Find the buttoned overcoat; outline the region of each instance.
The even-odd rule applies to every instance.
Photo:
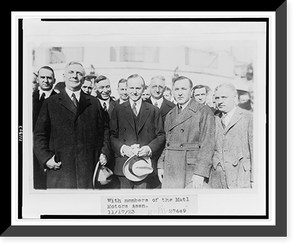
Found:
[[[212,159],[214,148],[215,126],[215,121],[214,116],[210,108],[191,99],[187,106],[178,115],[178,106],[176,106],[167,114],[165,122],[166,140],[165,148],[158,162],[158,168],[164,168],[162,188],[185,188],[191,184],[193,174],[199,175],[208,178],[212,164]]]
[[[42,167],[46,169],[46,163],[54,154],[56,161],[61,161],[61,168],[57,171],[47,169],[47,188],[92,188],[92,182],[94,169],[101,153],[109,156],[110,151],[109,132],[108,122],[102,117],[104,116],[99,102],[95,97],[85,94],[81,91],[80,97],[77,110],[66,91],[62,90],[59,94],[52,96],[46,100],[44,102],[37,121],[34,132],[34,151]]]

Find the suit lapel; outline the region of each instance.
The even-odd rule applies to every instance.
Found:
[[[139,113],[139,117],[140,115],[138,126],[137,133],[141,132],[140,131],[144,125],[150,113],[150,107],[144,103],[142,101],[141,107]]]
[[[234,126],[242,117],[243,111],[242,113],[242,109],[241,109],[238,107],[237,107],[233,115],[226,128],[225,127],[226,134],[230,129],[230,128]]]
[[[135,129],[134,120],[133,113],[130,106],[130,102],[129,101],[125,103],[124,104],[123,108],[124,112],[124,115],[126,118],[128,122],[132,127],[134,129]]]

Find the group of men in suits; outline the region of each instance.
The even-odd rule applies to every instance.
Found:
[[[96,97],[87,94],[81,89],[85,79],[85,69],[79,62],[71,62],[65,66],[64,75],[65,88],[58,93],[52,91],[55,80],[54,72],[49,66],[42,67],[38,72],[39,90],[33,96],[34,162],[34,188],[92,188],[92,179],[95,166],[98,161],[103,165],[109,166],[113,171],[118,183],[114,188],[148,189],[165,188],[252,188],[253,179],[253,155],[252,116],[251,112],[238,108],[236,101],[237,94],[233,85],[223,84],[216,89],[215,97],[219,112],[216,116],[208,106],[197,102],[192,96],[193,83],[188,77],[180,76],[174,80],[172,88],[176,105],[162,97],[166,86],[164,77],[158,76],[153,77],[148,87],[152,96],[146,101],[142,101],[142,94],[146,85],[142,76],[135,74],[131,75],[126,79],[121,79],[118,84],[120,99],[116,101],[112,99],[110,82],[108,78],[104,76],[97,77],[94,82]],[[141,181],[133,181],[126,178],[123,172],[123,166],[127,159],[134,155],[141,157],[150,157],[153,172]],[[44,99],[40,98],[44,89],[50,91]]]

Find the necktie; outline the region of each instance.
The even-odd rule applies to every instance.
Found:
[[[224,129],[225,129],[227,125],[225,120],[227,115],[228,114],[224,114],[224,112],[221,118],[221,122]]]
[[[75,94],[73,93],[71,98],[73,103],[76,108],[78,107],[78,100],[76,98]]]
[[[107,111],[107,106],[105,102],[103,102],[103,107],[104,111]]]
[[[45,99],[45,93],[43,92],[40,98],[40,101],[44,101]]]
[[[182,110],[182,106],[178,104],[178,114],[180,114]]]
[[[155,102],[154,106],[155,105],[157,108],[158,106],[158,102]]]
[[[132,106],[132,110],[135,115],[136,116],[137,116],[137,112],[136,105],[137,105],[135,101]]]

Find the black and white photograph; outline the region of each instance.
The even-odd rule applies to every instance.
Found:
[[[18,22],[19,30],[17,37],[20,42],[18,49],[18,68],[22,81],[15,87],[18,92],[19,123],[18,168],[12,169],[13,181],[18,198],[12,204],[19,204],[15,212],[20,220],[25,219],[34,225],[86,225],[127,225],[129,221],[133,225],[189,225],[273,225],[275,220],[275,182],[276,170],[274,166],[275,145],[270,134],[275,133],[275,62],[271,60],[275,51],[274,16],[256,12],[240,14],[209,13],[175,14],[145,13],[145,15],[121,13],[53,13],[32,14]]]

